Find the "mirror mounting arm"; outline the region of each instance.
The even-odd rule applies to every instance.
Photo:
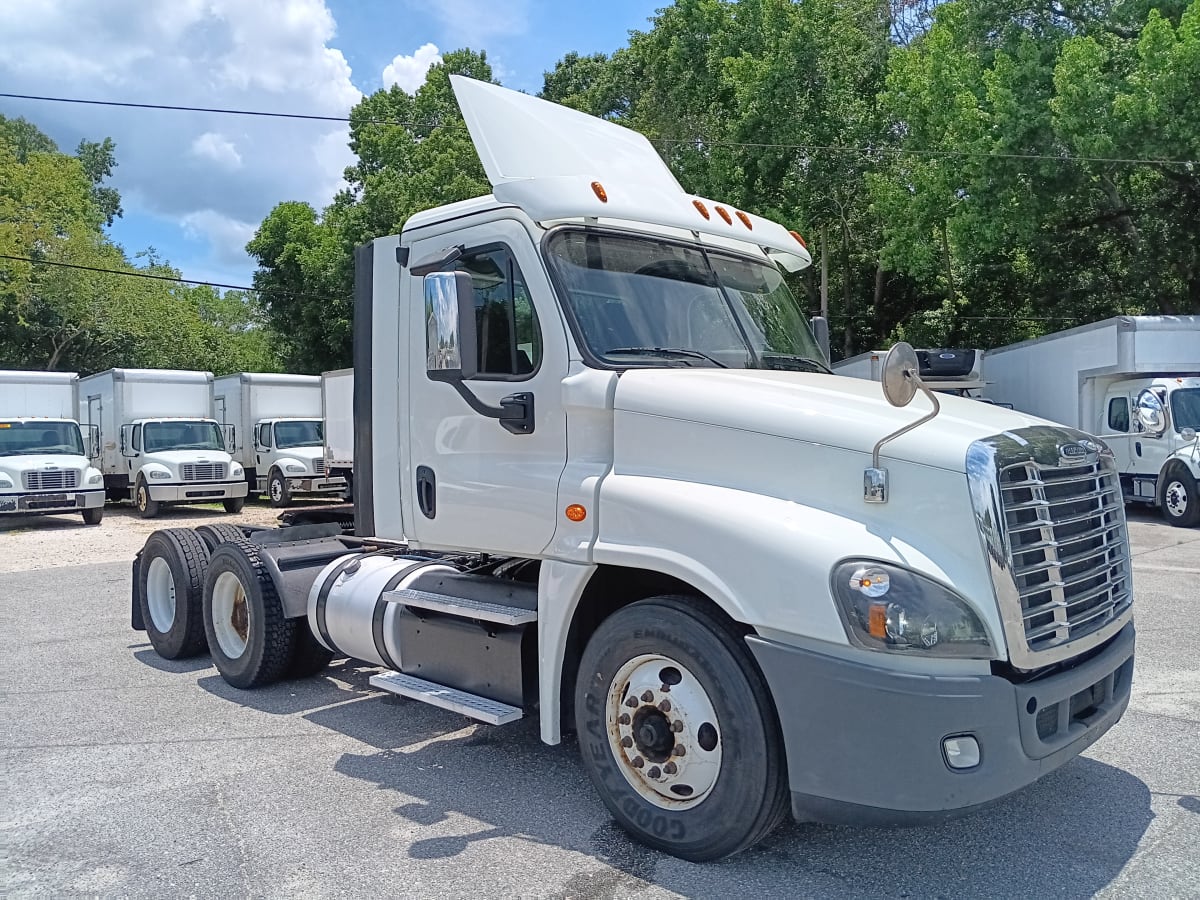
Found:
[[[470,390],[457,370],[429,371],[428,375],[431,380],[448,384],[454,388],[473,411],[481,415],[499,420],[502,427],[514,434],[528,434],[534,431],[534,395],[530,392],[515,393],[502,398],[498,407],[488,405]]]

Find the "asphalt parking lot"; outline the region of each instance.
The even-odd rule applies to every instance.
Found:
[[[539,743],[534,720],[497,728],[471,724],[460,716],[381,694],[367,686],[371,671],[341,660],[321,676],[247,693],[228,688],[205,657],[179,662],[162,661],[129,625],[129,562],[79,563],[66,528],[56,568],[0,573],[0,892],[6,896],[259,897],[887,897],[1176,897],[1200,895],[1200,532],[1170,528],[1156,514],[1131,513],[1139,647],[1132,705],[1121,723],[1080,758],[992,809],[939,827],[889,830],[788,825],[755,849],[720,864],[696,865],[658,854],[628,840],[611,822],[585,779],[573,741],[554,748]]]

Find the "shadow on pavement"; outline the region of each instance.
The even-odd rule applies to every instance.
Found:
[[[213,663],[207,652],[200,656],[183,659],[171,660],[163,658],[147,645],[145,649],[136,650],[133,655],[139,662],[147,666],[161,671],[175,673],[188,673],[200,671],[212,667]]]

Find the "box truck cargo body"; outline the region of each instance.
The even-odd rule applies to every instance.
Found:
[[[266,493],[274,506],[287,507],[294,492],[326,494],[344,491],[346,484],[344,478],[327,478],[324,454],[324,429],[321,415],[322,401],[320,376],[261,373],[239,373],[216,378],[213,383],[215,417],[223,426],[227,446],[235,460],[243,466],[249,490],[256,494]]]
[[[1126,500],[1159,506],[1168,522],[1183,526],[1200,523],[1200,448],[1196,434],[1200,431],[1200,316],[1119,317],[989,351],[986,358],[987,396],[1014,404],[1017,409],[1100,436],[1114,452]]]
[[[241,511],[247,492],[243,468],[226,452],[222,431],[212,415],[212,374],[205,372],[170,370],[112,369],[79,380],[79,414],[82,421],[100,428],[100,464],[109,500],[132,499],[143,517],[156,516],[163,504],[220,501],[228,512]]]
[[[27,371],[0,371],[0,515],[27,515],[81,512],[85,524],[98,524],[103,517],[104,489],[102,475],[88,458],[95,454],[96,438],[94,428],[83,434],[75,418],[78,414],[78,376],[74,373]]]
[[[346,482],[347,498],[352,494],[354,461],[354,369],[343,369],[326,372],[321,375],[321,406],[324,424],[324,457],[327,473],[332,477],[340,477]]]

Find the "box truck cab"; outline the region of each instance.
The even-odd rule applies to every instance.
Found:
[[[89,428],[86,441],[75,418],[78,408],[78,376],[74,373],[26,371],[0,371],[0,515],[55,514],[81,512],[85,524],[96,525],[102,521],[104,500],[103,480],[100,471],[92,466],[89,456],[95,456],[95,431]]]
[[[339,493],[345,489],[346,481],[339,477],[327,477],[324,453],[324,425],[321,417],[322,397],[320,376],[261,373],[238,373],[215,379],[213,384],[215,417],[222,424],[227,446],[235,459],[243,467],[249,490],[256,494],[266,493],[274,507],[289,506],[294,492],[325,494]]]
[[[109,500],[132,499],[139,513],[146,518],[157,516],[164,504],[221,502],[227,512],[240,512],[248,492],[243,469],[226,450],[221,428],[212,415],[212,373],[168,370],[114,369],[79,379],[80,419],[99,428],[100,464]]]
[[[1115,724],[1128,703],[1134,652],[1131,570],[1117,475],[1107,448],[1077,431],[970,400],[920,390],[916,353],[895,347],[879,383],[831,375],[780,269],[810,264],[805,246],[778,223],[682,190],[645,138],[613,124],[490,84],[450,76],[494,193],[410,217],[399,236],[378,238],[355,254],[355,535],[298,525],[223,542],[213,532],[152,535],[135,566],[135,617],[164,656],[209,651],[222,678],[244,689],[319,670],[335,652],[381,668],[370,684],[498,725],[533,715],[547,744],[573,729],[592,785],[622,827],[645,843],[691,860],[719,858],[756,843],[785,817],[838,822],[935,821],[992,802],[1068,762]],[[165,618],[167,572],[176,586],[203,582],[203,591],[175,591]]]

